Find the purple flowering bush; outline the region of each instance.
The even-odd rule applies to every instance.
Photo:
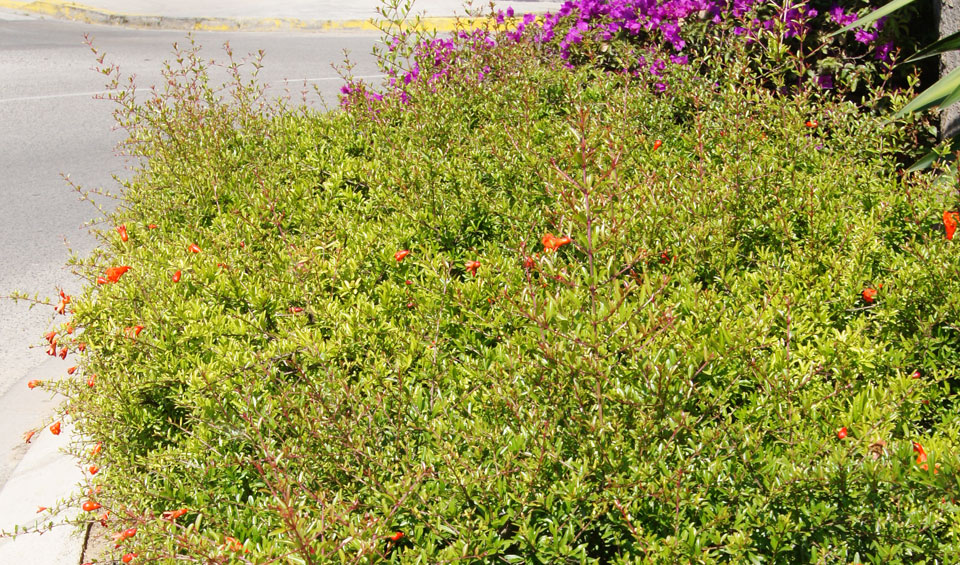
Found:
[[[871,8],[863,1],[777,3],[761,0],[736,0],[732,2],[713,0],[569,0],[557,12],[538,17],[530,14],[517,17],[512,8],[495,13],[486,28],[459,30],[457,47],[453,38],[412,39],[415,35],[405,28],[384,29],[389,41],[383,60],[390,79],[386,91],[406,103],[410,82],[422,78],[430,84],[447,75],[460,58],[474,59],[481,53],[505,41],[534,43],[540,56],[570,68],[582,66],[633,76],[648,75],[653,90],[662,93],[671,88],[663,73],[668,66],[683,66],[730,50],[743,51],[751,59],[753,79],[781,93],[807,90],[846,98],[872,109],[887,110],[890,105],[889,91],[914,88],[919,80],[918,73],[923,70],[927,79],[932,75],[930,65],[919,70],[897,68],[896,63],[931,38],[930,26],[916,25],[931,16],[919,9],[902,10],[867,27],[832,38],[828,35],[846,25]],[[383,95],[350,83],[342,90],[346,96],[355,90],[377,100]],[[384,13],[402,20],[398,6]],[[475,78],[482,80],[489,65],[482,65]]]

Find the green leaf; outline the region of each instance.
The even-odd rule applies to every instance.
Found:
[[[957,102],[960,101],[960,84],[958,84],[958,87],[948,96],[940,103],[940,106],[944,108],[948,107]]]
[[[930,167],[933,163],[939,160],[943,162],[950,162],[955,160],[955,152],[960,150],[960,137],[952,137],[946,151],[942,148],[932,150],[917,161],[906,170],[912,172],[923,170]]]
[[[960,30],[939,40],[925,47],[904,61],[905,64],[910,63],[930,57],[938,55],[945,52],[956,50],[960,50]]]
[[[942,106],[944,101],[952,99],[953,96],[960,87],[960,67],[952,71],[918,95],[903,108],[892,117],[896,118],[901,117],[909,113],[923,110],[940,105]]]
[[[862,27],[874,22],[885,16],[898,10],[912,3],[915,0],[894,0],[875,10],[869,14],[861,18],[829,35],[828,38],[856,28]]]

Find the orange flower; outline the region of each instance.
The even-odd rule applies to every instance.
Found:
[[[221,547],[226,550],[237,552],[243,550],[242,544],[237,539],[230,536],[225,536],[225,543]]]
[[[148,229],[156,229],[159,227],[155,224],[149,224],[148,227]]]
[[[38,386],[42,385],[42,381],[37,379],[33,379],[35,380],[30,380],[28,383],[28,387],[29,389],[33,389]]]
[[[181,279],[181,271],[177,270],[172,277],[172,281],[177,284]]]
[[[129,563],[133,561],[133,559],[138,555],[135,553],[126,553],[120,560],[124,563]]]
[[[52,344],[54,343],[56,339],[56,335],[57,335],[55,331],[50,331],[44,336],[48,343]]]
[[[405,257],[409,255],[410,251],[406,249],[398,251],[394,254],[394,257],[397,262],[401,262]]]
[[[106,269],[105,273],[109,281],[115,283],[119,280],[121,276],[125,274],[130,268],[129,266],[119,266],[117,267],[110,267]]]
[[[87,382],[88,387],[91,388],[95,385],[96,374],[92,374],[89,378]]]
[[[818,127],[818,121],[816,120],[809,120],[805,122],[805,126],[808,128],[814,128]]]
[[[29,443],[36,432],[36,430],[31,430],[29,431],[24,433],[23,436],[25,443]]]
[[[78,351],[80,352],[84,352],[86,348],[86,344],[84,342],[80,342],[77,347]]]
[[[145,327],[141,325],[137,325],[132,327],[126,327],[124,330],[125,335],[131,339],[138,337],[141,332]]]
[[[550,233],[546,233],[542,239],[542,243],[546,251],[554,251],[563,245],[571,243],[571,239],[567,236],[559,238]]]
[[[201,250],[197,244],[193,243],[191,243],[188,247],[188,251],[192,252],[193,253],[199,253],[202,251]]]
[[[57,354],[57,344],[56,340],[55,340],[50,343],[50,345],[45,353],[50,356],[56,356]]]
[[[36,513],[39,513],[45,511],[43,510],[47,510],[47,507],[43,506],[38,506],[37,509]]]
[[[82,509],[87,512],[92,512],[102,507],[100,504],[94,501],[88,500],[82,505]]]
[[[101,276],[96,278],[96,283],[100,285],[107,284],[109,281],[105,278]]]
[[[73,375],[78,367],[74,366],[67,369],[67,373],[70,375]]]
[[[68,350],[67,346],[63,346],[60,351],[59,356],[61,359],[65,359],[67,356]]]
[[[654,151],[658,150],[661,146],[662,145],[662,141],[660,139],[656,139],[653,145],[653,149]]]
[[[957,228],[958,224],[960,221],[960,212],[954,211],[944,211],[943,216],[943,220],[945,228],[947,240],[952,240]]]
[[[165,520],[172,521],[184,515],[188,512],[188,508],[183,508],[173,511],[167,511],[162,513],[161,518]]]
[[[466,262],[465,266],[467,270],[471,272],[472,275],[476,276],[477,269],[481,266],[479,261],[472,260],[467,262]]]
[[[912,442],[913,450],[914,452],[918,453],[916,461],[917,464],[925,463],[927,460],[927,455],[922,445],[917,442]]]
[[[389,536],[389,539],[395,542],[399,541],[405,535],[402,531],[398,531]]]
[[[847,429],[846,427],[842,427],[838,430],[837,435],[837,437],[842,440],[843,438],[844,440],[847,436]]]
[[[92,448],[90,452],[90,456],[92,457],[97,455],[101,452],[102,448],[102,442],[98,442],[95,447]]]
[[[98,473],[99,469],[96,465],[91,465],[88,469],[88,470],[91,475],[95,475]]]
[[[128,241],[128,236],[127,232],[126,227],[125,225],[121,225],[116,228],[116,230],[120,235],[121,240],[124,242]]]
[[[61,432],[61,422],[58,421],[50,426],[49,428],[50,432],[54,435],[59,435]]]
[[[875,302],[878,293],[877,289],[872,288],[868,288],[863,290],[861,294],[863,301],[867,304],[871,304]]]

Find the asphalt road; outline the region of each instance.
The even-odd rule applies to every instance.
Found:
[[[150,86],[159,80],[163,61],[169,58],[174,41],[185,42],[184,32],[134,30],[24,17],[0,11],[0,297],[16,290],[53,297],[58,286],[76,292],[81,282],[64,267],[70,250],[84,256],[97,245],[82,224],[99,217],[99,212],[70,188],[61,175],[87,188],[119,189],[113,177],[129,175],[123,160],[113,151],[121,135],[112,129],[112,102],[92,98],[104,89],[104,77],[91,69],[95,62],[90,49],[83,44],[84,34],[91,34],[96,45],[127,74],[135,74],[140,87]],[[375,76],[379,73],[370,52],[377,37],[369,35],[270,33],[197,33],[193,36],[203,47],[205,56],[223,59],[222,44],[228,40],[236,55],[265,50],[261,79],[272,85],[271,97],[290,92],[299,101],[306,80],[309,105],[323,107],[312,87],[316,86],[332,106],[336,104],[336,94],[342,82],[330,64],[342,61],[344,48],[350,51],[357,76]],[[41,337],[53,321],[51,308],[33,308],[0,299],[0,487],[5,483],[25,448],[20,435],[26,428],[38,426],[53,408],[44,393],[28,394],[25,385],[26,378],[59,378],[75,360],[52,360],[44,354]]]

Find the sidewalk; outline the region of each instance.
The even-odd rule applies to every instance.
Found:
[[[376,9],[381,6],[380,0],[357,0],[347,3],[330,0],[279,0],[269,3],[250,0],[172,0],[161,2],[146,0],[89,0],[82,4],[57,0],[24,1],[20,0],[0,0],[0,9],[84,22],[143,28],[214,31],[376,31],[370,20],[378,15]],[[426,25],[438,31],[449,31],[455,28],[455,15],[466,15],[463,3],[457,0],[416,0],[413,12],[422,14],[427,18]],[[505,10],[511,6],[517,14],[557,11],[563,3],[555,1],[525,0],[497,0],[496,7]],[[473,9],[487,10],[488,3],[473,2]]]
[[[0,538],[0,564],[75,565],[79,563],[85,537],[76,531],[72,525],[63,525],[65,520],[75,516],[79,510],[74,502],[64,504],[84,476],[71,456],[60,451],[69,444],[71,426],[65,422],[63,433],[56,437],[44,429],[28,444],[24,444],[21,433],[31,426],[39,426],[42,422],[38,413],[51,413],[59,401],[42,389],[28,390],[27,381],[52,373],[56,362],[47,362],[34,369],[0,398],[0,428],[5,430],[2,444],[4,456],[0,462],[0,518],[0,530],[11,532],[15,526],[41,529],[52,523],[54,527],[42,534],[30,533],[11,538]],[[24,451],[23,457],[11,468],[9,459],[14,453]],[[40,505],[49,509],[38,512]]]

